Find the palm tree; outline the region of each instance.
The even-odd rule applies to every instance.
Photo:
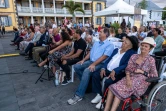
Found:
[[[81,5],[79,4],[75,4],[74,1],[70,0],[72,1],[67,1],[65,5],[62,6],[62,8],[64,8],[68,9],[69,13],[73,16],[73,20],[74,22],[76,18],[75,17],[75,12],[78,11],[83,13],[84,14],[85,14],[84,10],[83,10]]]
[[[142,0],[139,4],[139,7],[142,9],[146,9],[148,5],[147,6],[147,1],[146,0]]]

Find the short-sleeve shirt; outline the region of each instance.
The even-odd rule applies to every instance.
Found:
[[[146,33],[145,32],[141,32],[140,36],[143,38],[147,37],[146,36]]]
[[[161,36],[159,35],[155,38],[156,46],[154,49],[153,53],[157,52],[162,51],[162,43],[164,42],[164,38]],[[151,37],[154,39],[154,36]]]
[[[108,56],[109,57],[112,53],[114,49],[114,46],[112,42],[111,42],[107,39],[103,41],[96,41],[93,46],[90,52],[90,59],[93,63],[94,62],[98,59],[104,55]],[[103,64],[106,60],[102,62]]]
[[[83,59],[84,53],[87,45],[86,44],[85,39],[84,41],[81,37],[79,40],[75,40],[74,45],[74,55],[76,53],[78,49],[83,50],[79,57],[77,58],[82,59]]]

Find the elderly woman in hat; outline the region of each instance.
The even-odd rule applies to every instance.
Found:
[[[149,77],[156,77],[158,76],[155,64],[155,62],[154,58],[149,55],[150,50],[153,48],[155,43],[153,38],[147,37],[141,42],[141,44],[140,49],[141,47],[141,53],[139,54],[135,54],[132,56],[131,57],[128,63],[128,65],[126,69],[125,68],[126,76],[127,77],[125,77],[116,83],[112,85],[109,86],[109,88],[106,105],[104,111],[116,111],[119,105],[121,100],[124,100],[132,95],[134,95],[137,97],[139,97],[144,94],[150,84],[151,83],[146,82],[146,79]],[[109,108],[113,100],[113,103],[111,109]]]

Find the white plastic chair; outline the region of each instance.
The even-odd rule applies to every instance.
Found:
[[[159,82],[163,81],[163,79],[166,79],[166,71],[165,73],[166,67],[166,63],[165,63],[162,69],[160,76],[160,78]]]
[[[74,65],[72,65],[71,68],[71,82],[74,82],[74,76],[75,70],[74,69]]]
[[[75,70],[74,69],[74,65],[72,65],[71,68],[71,82],[74,82],[74,76]],[[83,58],[86,56],[86,51],[88,47],[88,45],[87,45],[85,50]]]

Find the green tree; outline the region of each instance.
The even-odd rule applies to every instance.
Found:
[[[166,6],[165,8],[164,6],[163,10],[165,10],[165,11],[162,12],[162,20],[166,20]]]
[[[62,6],[62,8],[66,8],[73,17],[73,21],[77,20],[76,19],[75,14],[75,12],[79,12],[78,11],[83,13],[84,14],[85,14],[84,10],[83,10],[81,5],[79,4],[75,4],[74,1],[70,0],[72,1],[67,1],[65,5]]]
[[[142,9],[146,9],[147,8],[147,4],[146,0],[142,0],[139,4],[139,7]]]

